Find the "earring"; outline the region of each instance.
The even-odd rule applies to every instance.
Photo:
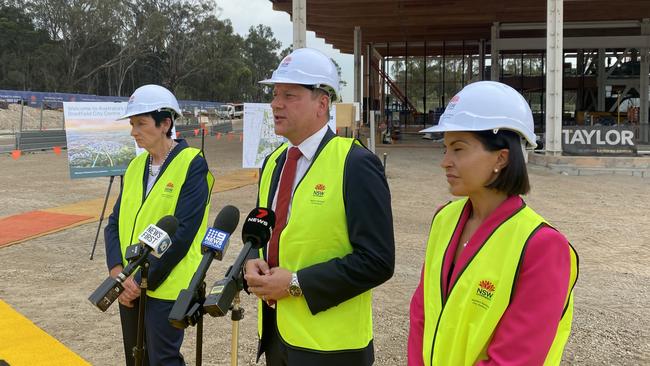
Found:
[[[494,168],[493,172],[496,173],[498,173],[499,170],[496,168]]]

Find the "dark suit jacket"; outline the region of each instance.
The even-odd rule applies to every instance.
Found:
[[[308,306],[313,315],[326,310],[375,287],[390,279],[394,270],[394,240],[390,193],[381,162],[375,155],[364,147],[354,145],[349,154],[345,164],[344,179],[344,201],[350,242],[354,251],[342,258],[336,258],[299,270],[298,277]],[[363,365],[371,365],[374,359],[372,341],[366,348],[360,351],[336,353],[337,359],[327,358],[327,363]],[[267,207],[271,207],[286,157],[286,152],[279,156],[272,180]],[[314,159],[317,159],[323,147],[336,135],[329,129],[317,149]],[[321,363],[323,352],[313,353],[314,359],[309,365],[316,365]],[[264,305],[265,319],[275,319],[267,313],[273,310]],[[263,341],[259,351],[263,352]],[[265,320],[265,334],[267,325]]]

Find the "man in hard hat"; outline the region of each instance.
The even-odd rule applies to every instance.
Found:
[[[125,252],[127,247],[138,242],[138,237],[149,224],[155,224],[162,216],[173,215],[179,222],[178,228],[171,238],[172,244],[160,259],[148,255],[149,265],[145,320],[145,334],[146,354],[144,358],[151,365],[185,365],[180,352],[184,331],[171,326],[168,320],[169,313],[180,291],[187,287],[201,259],[200,244],[206,230],[210,201],[210,194],[214,179],[200,150],[189,146],[185,140],[172,138],[171,134],[174,121],[181,116],[181,111],[175,96],[164,87],[156,85],[146,85],[137,89],[130,97],[124,118],[128,118],[132,127],[131,133],[139,147],[147,150],[130,162],[123,179],[123,188],[111,214],[105,232],[107,263],[111,276],[116,277],[126,265]],[[125,291],[118,297],[126,361],[127,365],[134,365],[133,348],[136,344],[140,294],[139,273],[124,282]]]
[[[259,297],[258,318],[260,340],[258,357],[265,352],[267,365],[371,365],[374,360],[372,322],[372,289],[391,278],[394,268],[394,241],[389,190],[380,160],[356,140],[337,136],[327,126],[330,104],[338,95],[339,79],[336,67],[328,57],[315,49],[303,48],[294,51],[283,59],[271,78],[260,83],[274,85],[272,106],[276,133],[289,140],[267,157],[262,168],[258,196],[258,206],[274,209],[277,221],[271,239],[258,258],[249,260],[244,268],[248,291]]]

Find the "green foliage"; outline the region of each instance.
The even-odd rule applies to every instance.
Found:
[[[179,98],[221,101],[267,101],[270,95],[256,82],[269,76],[280,61],[281,45],[269,27],[261,25],[252,27],[245,38],[235,33],[229,19],[219,19],[214,1],[202,0],[28,0],[20,2],[0,0],[0,89],[9,89],[72,92],[121,96],[130,95],[137,86],[149,83],[161,84],[175,92]]]
[[[258,81],[269,77],[278,65],[280,60],[278,54],[281,50],[281,43],[273,37],[273,33],[270,27],[263,25],[258,25],[255,27],[250,27],[248,36],[244,42],[244,58],[250,74],[246,76],[249,82],[248,87],[243,97],[249,100],[260,102],[268,102],[271,98],[271,93],[269,88],[261,88]]]

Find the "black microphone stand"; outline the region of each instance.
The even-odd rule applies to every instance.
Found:
[[[179,329],[184,329],[190,326],[196,325],[197,329],[196,348],[196,366],[202,366],[202,360],[203,318],[204,313],[202,305],[206,297],[206,285],[203,280],[196,287],[196,294],[187,289],[182,290],[170,313],[169,320],[171,325]]]
[[[198,318],[196,321],[197,330],[196,341],[196,366],[202,366],[202,356],[203,322],[203,317],[202,306],[198,306],[197,313],[198,311]],[[205,300],[206,286],[205,282],[201,282],[201,284],[198,290],[198,304],[202,304]]]
[[[144,361],[145,348],[144,339],[145,331],[144,324],[146,303],[148,282],[148,272],[149,264],[146,258],[141,268],[141,273],[140,294],[138,314],[137,342],[132,352],[134,357],[136,366],[141,366],[145,364]]]

